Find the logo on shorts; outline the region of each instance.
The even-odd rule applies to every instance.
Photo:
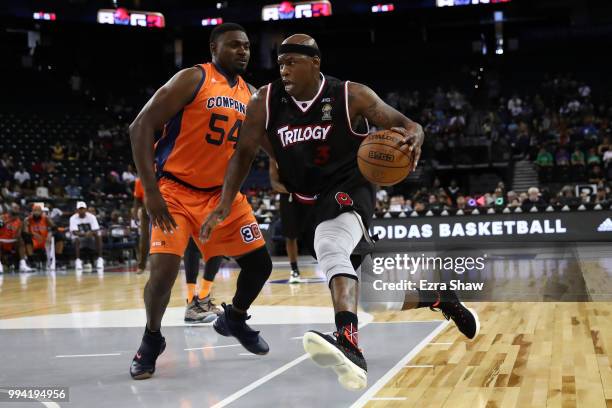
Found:
[[[337,192],[335,196],[336,201],[337,201],[340,206],[352,206],[354,203],[350,196],[347,193],[343,192]]]
[[[151,243],[151,246],[154,247],[159,247],[164,246],[166,245],[165,241],[155,241]]]
[[[248,225],[241,227],[240,231],[242,238],[245,243],[250,243],[257,240],[262,238],[262,235],[258,223],[253,223]]]

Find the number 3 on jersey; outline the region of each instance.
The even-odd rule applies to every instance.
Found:
[[[224,124],[228,122],[229,118],[227,116],[218,114],[212,114],[209,123],[209,128],[212,133],[207,133],[205,138],[208,143],[218,146],[222,144],[226,135]],[[227,142],[234,142],[234,150],[238,141],[239,131],[242,124],[242,120],[236,120],[236,121],[227,134]]]

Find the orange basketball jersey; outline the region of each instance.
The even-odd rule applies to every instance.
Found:
[[[34,244],[44,245],[48,235],[49,231],[49,225],[47,217],[43,215],[37,222],[31,214],[28,218],[28,233],[32,234],[34,233],[42,235],[43,240],[38,242],[36,238],[32,237]]]
[[[144,190],[140,178],[136,178],[135,180],[134,187],[133,197],[141,201],[144,200]]]
[[[222,186],[225,173],[228,163],[235,150],[238,139],[238,134],[245,117],[246,109],[251,93],[246,82],[240,77],[232,88],[224,75],[220,73],[212,63],[197,65],[204,73],[204,79],[200,84],[191,103],[186,106],[170,121],[165,125],[162,138],[158,141],[155,148],[156,158],[156,169],[158,178],[165,177],[178,179],[184,183],[199,189],[213,188]]]

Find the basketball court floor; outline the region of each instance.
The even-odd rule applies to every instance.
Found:
[[[132,381],[128,371],[132,356],[139,344],[145,319],[141,293],[148,276],[117,268],[98,273],[67,272],[0,275],[0,394],[15,386],[68,386],[70,402],[1,403],[3,407],[235,407],[612,407],[612,246],[600,244],[578,244],[546,249],[529,246],[488,250],[490,265],[487,272],[495,282],[495,294],[511,293],[504,302],[467,302],[480,314],[481,334],[469,343],[440,314],[427,310],[360,313],[360,343],[368,362],[368,388],[359,393],[342,390],[331,370],[322,370],[305,357],[300,338],[309,329],[330,332],[334,329],[329,293],[313,259],[303,258],[300,266],[309,283],[287,284],[289,271],[286,259],[276,258],[274,273],[251,311],[251,325],[262,332],[272,349],[266,357],[247,353],[234,339],[218,336],[209,324],[188,326],[183,323],[185,289],[183,273],[177,281],[162,329],[169,346],[158,361],[156,376],[146,381]],[[218,303],[231,300],[238,270],[230,262],[220,270],[212,293]]]

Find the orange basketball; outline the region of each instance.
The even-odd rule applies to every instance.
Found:
[[[366,179],[372,183],[384,186],[394,185],[403,180],[409,175],[413,165],[414,154],[406,154],[399,149],[399,144],[403,140],[403,136],[396,132],[389,130],[384,130],[368,135],[362,142],[358,151],[358,165],[361,172]]]

